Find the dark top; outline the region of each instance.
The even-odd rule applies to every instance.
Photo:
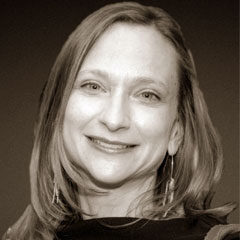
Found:
[[[76,223],[74,223],[57,232],[58,239],[63,240],[100,240],[156,240],[203,240],[209,230],[215,225],[224,223],[208,216],[200,216],[202,217],[186,218],[182,218],[167,220],[151,220],[143,219],[131,225],[122,227],[116,227],[116,225],[121,225],[130,223],[135,221],[138,218],[122,217],[117,217],[82,220]],[[230,240],[240,239],[234,237],[224,239]],[[107,224],[112,226],[110,227],[105,225]]]

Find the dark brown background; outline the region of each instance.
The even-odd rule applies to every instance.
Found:
[[[44,1],[36,1],[32,4],[22,1],[0,1],[0,84],[0,107],[1,111],[0,140],[0,234],[20,216],[30,200],[29,181],[28,169],[33,139],[33,125],[35,118],[39,94],[44,83],[48,76],[51,67],[60,49],[67,37],[81,21],[85,17],[91,12],[108,3],[117,1],[72,1],[68,0]],[[149,0],[140,2],[161,7],[171,14],[181,25],[186,38],[195,58],[200,84],[205,96],[213,122],[221,134],[225,158],[225,165],[224,174],[213,202],[214,207],[230,201],[239,202],[239,188],[238,115],[238,36],[238,0],[180,0],[159,0],[153,1]],[[239,222],[239,211],[237,210],[230,216],[229,221],[233,223]]]

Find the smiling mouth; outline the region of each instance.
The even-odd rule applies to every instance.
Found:
[[[126,152],[132,149],[138,145],[130,144],[126,144],[121,142],[111,141],[102,138],[94,137],[88,137],[89,140],[93,143],[96,148],[105,152],[112,153],[119,153]]]

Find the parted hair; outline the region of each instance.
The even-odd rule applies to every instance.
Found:
[[[136,25],[142,25],[152,27],[165,37],[177,52],[179,89],[178,94],[178,117],[183,130],[183,138],[180,146],[174,158],[174,171],[173,176],[175,180],[174,199],[171,203],[163,204],[164,190],[169,177],[170,167],[167,154],[159,169],[153,195],[141,202],[143,210],[149,203],[154,203],[153,208],[145,212],[143,216],[149,219],[166,219],[203,214],[210,214],[217,217],[226,216],[233,208],[232,204],[213,209],[209,206],[213,190],[221,175],[223,159],[219,138],[210,119],[205,101],[199,86],[192,56],[190,51],[187,47],[179,25],[173,18],[160,8],[142,5],[134,2],[121,2],[107,5],[88,16],[71,34],[62,48],[56,60],[40,97],[39,111],[34,131],[34,144],[31,157],[30,172],[31,194],[31,202],[21,217],[12,227],[11,239],[54,239],[56,229],[60,229],[64,222],[73,221],[81,218],[83,212],[78,202],[79,191],[85,188],[82,174],[79,166],[68,158],[64,149],[62,130],[65,109],[77,75],[86,56],[91,48],[101,35],[113,24],[121,22]],[[58,203],[52,203],[54,191],[54,183],[58,186],[60,194]]]

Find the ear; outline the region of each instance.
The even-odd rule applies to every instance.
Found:
[[[183,139],[183,129],[182,125],[178,119],[176,119],[173,124],[170,135],[170,137],[168,145],[168,153],[171,157],[172,156],[176,154],[181,143]]]

